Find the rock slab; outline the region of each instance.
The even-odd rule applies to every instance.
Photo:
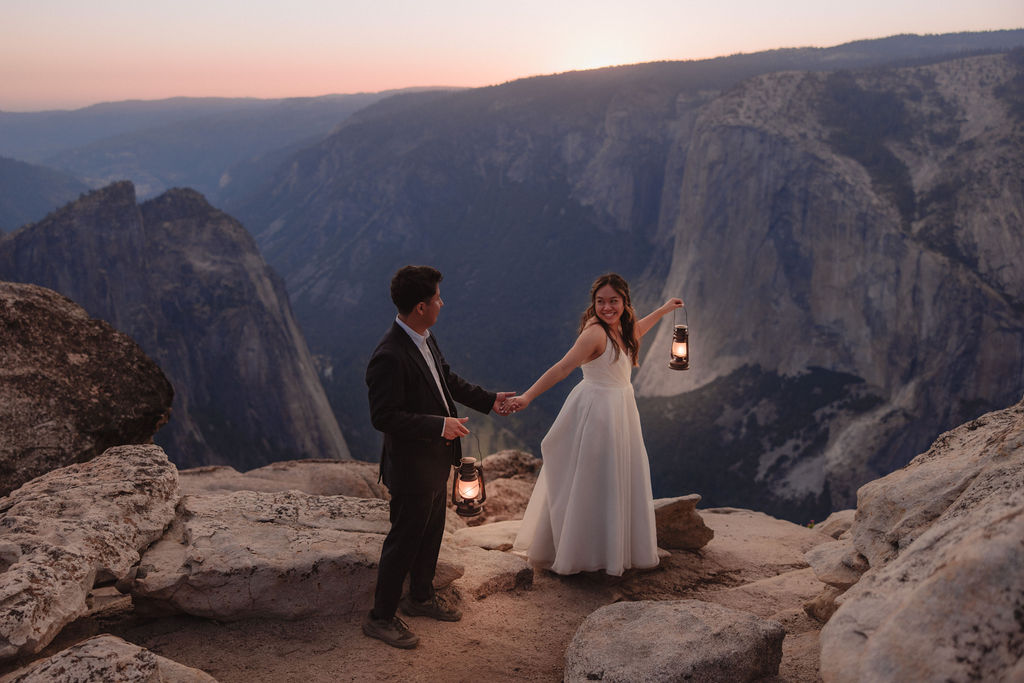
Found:
[[[114,447],[92,461],[59,469],[33,480],[0,501],[0,643],[0,660],[38,652],[67,624],[87,612],[86,597],[95,584],[124,578],[139,560],[139,552],[161,536],[173,517],[178,494],[177,472],[160,447],[152,445]]]
[[[57,681],[75,682],[98,681],[115,681],[119,683],[216,683],[216,679],[202,671],[177,663],[111,635],[100,635],[81,642],[50,657],[13,672],[1,678],[0,683],[53,683]]]
[[[567,683],[596,680],[619,683],[650,683],[664,681],[722,682],[739,683],[777,675],[782,656],[782,647],[785,631],[781,624],[749,613],[695,600],[620,602],[600,608],[589,616],[578,629],[566,652],[565,679]]]
[[[295,619],[313,615],[344,614],[370,608],[382,542],[390,526],[387,501],[339,496],[314,496],[295,491],[269,493],[242,491],[233,493],[184,496],[180,502],[178,515],[167,535],[147,551],[129,588],[138,607],[163,614],[179,612],[226,621],[255,617]],[[448,583],[462,575],[462,569],[443,545],[437,575]]]
[[[458,556],[465,568],[465,573],[453,585],[468,596],[479,600],[496,593],[513,591],[519,589],[529,589],[533,585],[534,571],[524,558],[514,554],[495,550],[488,550],[478,547],[466,547],[460,549]]]
[[[378,482],[379,464],[352,460],[314,459],[279,461],[244,473],[228,466],[207,466],[180,470],[179,475],[183,494],[219,493],[245,490],[270,492],[296,490],[315,495],[337,495],[367,498],[379,498],[386,499],[390,497],[386,487]]]

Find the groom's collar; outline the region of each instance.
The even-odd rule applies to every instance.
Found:
[[[418,333],[410,327],[398,317],[396,316],[395,322],[409,335],[411,339],[418,348],[425,344],[431,333],[429,328],[424,335]]]

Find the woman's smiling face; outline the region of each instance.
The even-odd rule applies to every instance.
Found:
[[[623,296],[614,288],[610,285],[604,285],[595,292],[594,299],[594,309],[598,317],[609,326],[613,327],[617,326],[624,311],[625,304]]]

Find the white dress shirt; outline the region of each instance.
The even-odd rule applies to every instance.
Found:
[[[425,335],[421,335],[415,331],[401,320],[400,318],[396,317],[396,321],[408,334],[423,356],[433,377],[445,407],[445,415],[449,415],[446,395],[432,354],[427,344],[427,340],[430,334],[428,329]]]

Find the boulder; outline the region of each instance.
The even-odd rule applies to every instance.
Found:
[[[135,446],[114,447],[92,461],[55,470],[31,481],[0,501],[0,528],[4,529],[0,545],[0,660],[37,652],[47,645],[65,625],[87,612],[86,597],[95,584],[123,579],[138,562],[140,551],[159,538],[173,518],[178,495],[177,472],[159,446]]]
[[[278,462],[242,473],[229,466],[207,466],[181,470],[179,476],[183,495],[247,490],[268,492],[296,490],[315,495],[337,495],[386,499],[390,497],[385,486],[377,481],[379,464],[352,460],[307,459]]]
[[[832,513],[822,522],[813,527],[820,532],[838,539],[851,528],[854,521],[856,509],[839,510]]]
[[[1006,410],[988,414],[941,436],[930,449],[901,470],[861,488],[852,537],[859,551],[869,558],[871,568],[839,600],[840,606],[821,632],[821,675],[827,683],[848,681],[959,680],[1012,680],[1020,665],[1024,644],[1021,616],[1024,612],[1024,487],[1024,402]]]
[[[816,546],[805,553],[805,558],[814,570],[817,577],[822,583],[844,590],[857,583],[861,576],[868,568],[865,558],[857,552],[851,540],[847,539],[823,544]]]
[[[148,443],[169,414],[174,390],[158,366],[144,354],[134,341],[105,322],[90,317],[79,305],[53,291],[35,285],[0,282],[0,366],[4,375],[0,387],[0,496],[6,495],[24,483],[56,468],[92,459],[114,445]]]
[[[167,535],[143,554],[137,574],[127,587],[139,608],[160,613],[181,612],[225,621],[256,617],[295,619],[311,615],[346,614],[370,608],[382,542],[390,526],[387,501],[339,496],[314,496],[295,491],[266,493],[241,491],[232,493],[184,496],[179,505],[179,514]],[[439,558],[436,586],[451,582],[463,573],[446,543]]]
[[[741,611],[695,600],[620,602],[600,608],[586,618],[577,631],[566,652],[565,679],[566,683],[595,680],[628,683],[664,681],[724,682],[735,683],[777,675],[782,656],[782,647],[785,631],[781,624]]]
[[[88,639],[48,657],[0,678],[0,683],[52,683],[56,681],[113,681],[124,683],[216,683],[216,679],[200,670],[188,667],[158,655],[111,635],[100,635]]]
[[[504,478],[508,479],[519,478],[535,481],[538,475],[543,462],[541,459],[521,450],[506,449],[483,458],[482,465],[488,481]]]
[[[714,531],[708,527],[695,508],[702,498],[698,493],[672,498],[658,499],[654,501],[658,546],[671,549],[700,549],[714,538]]]

